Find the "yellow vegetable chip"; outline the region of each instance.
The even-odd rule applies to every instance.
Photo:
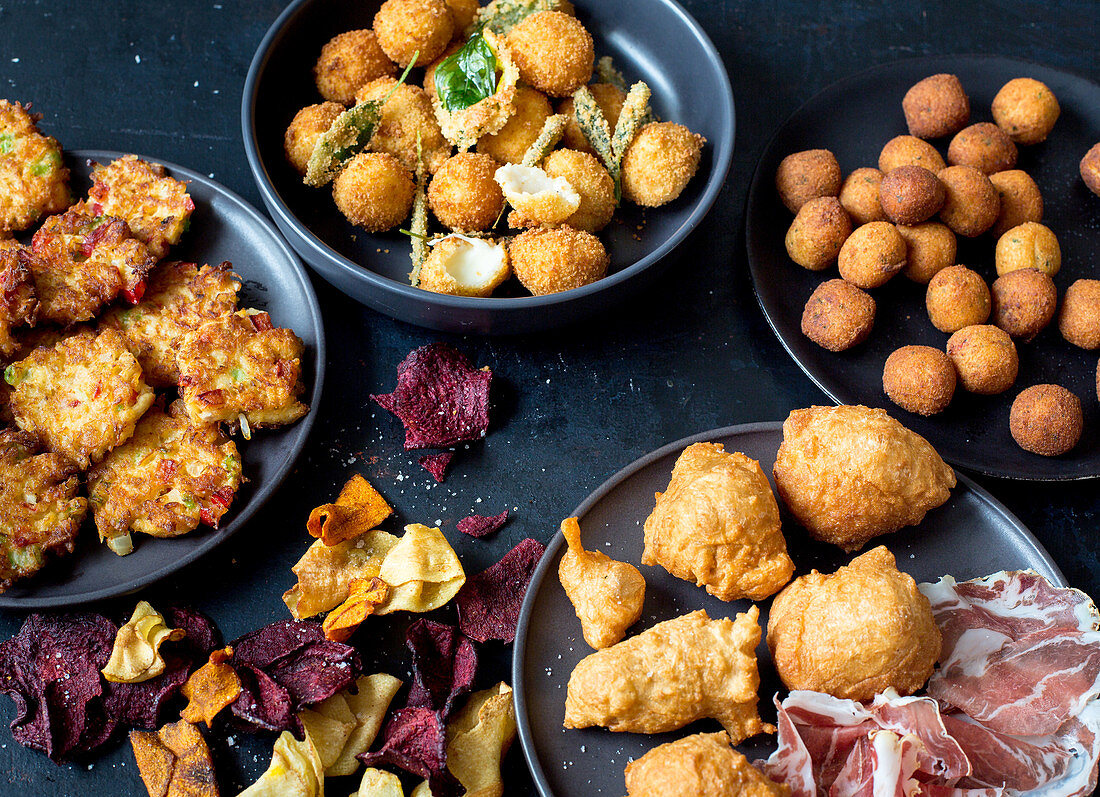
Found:
[[[405,797],[399,778],[393,774],[379,769],[367,768],[364,772],[357,792],[349,797]]]
[[[373,530],[357,537],[329,547],[320,540],[313,543],[292,570],[298,578],[298,583],[282,596],[294,619],[303,619],[334,608],[348,598],[351,580],[357,578],[368,580],[378,576],[385,556],[399,541],[396,536],[380,530]]]
[[[118,630],[109,661],[101,672],[108,681],[126,683],[139,683],[163,674],[166,664],[159,650],[164,641],[178,641],[186,635],[184,629],[169,629],[164,619],[147,601],[139,601],[129,621]]]
[[[502,797],[504,790],[500,769],[501,762],[516,735],[516,723],[511,688],[503,682],[495,687],[472,694],[463,708],[447,725],[447,767],[466,790],[466,797]]]
[[[326,768],[326,775],[331,776],[353,775],[360,765],[356,756],[371,747],[381,727],[393,698],[402,686],[402,681],[384,672],[361,677],[356,682],[357,694],[341,693],[356,721],[356,726],[349,736],[340,755],[332,765]]]
[[[324,772],[318,752],[307,730],[304,741],[299,741],[288,731],[283,731],[274,744],[272,761],[269,767],[257,781],[240,793],[239,797],[324,797]]]
[[[140,774],[151,797],[218,797],[218,788],[208,746],[196,726],[183,720],[163,727],[155,732],[133,730],[129,737]]]
[[[377,608],[387,600],[390,590],[388,586],[382,579],[375,577],[368,581],[364,579],[351,579],[348,598],[327,616],[323,624],[323,630],[327,639],[340,642],[346,642],[369,615],[373,614]]]
[[[430,781],[424,780],[413,789],[409,797],[432,797],[432,794],[429,782]]]
[[[185,721],[194,723],[205,722],[208,728],[217,714],[236,699],[241,690],[241,683],[234,669],[226,662],[232,655],[232,647],[212,651],[207,663],[192,673],[181,689],[181,694],[190,701],[180,714]]]
[[[300,711],[298,717],[316,748],[326,774],[329,767],[335,762],[342,752],[349,737],[356,726],[356,721],[348,706],[343,694],[338,693],[312,708]],[[327,708],[321,709],[327,703]]]
[[[385,603],[375,610],[376,615],[384,615],[398,611],[429,612],[445,604],[459,591],[465,581],[465,575],[459,559],[440,530],[419,524],[405,526],[405,534],[384,558],[378,575],[390,588],[390,594]]]
[[[358,536],[377,527],[380,523],[392,514],[392,509],[381,495],[360,475],[356,474],[349,479],[335,502],[313,509],[307,522],[307,530],[313,536],[321,539],[325,545],[331,546]]]

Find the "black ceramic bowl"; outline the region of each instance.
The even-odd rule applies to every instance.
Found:
[[[659,118],[676,121],[707,137],[699,172],[675,203],[645,212],[626,204],[601,236],[612,258],[608,276],[592,285],[544,297],[525,296],[517,285],[510,295],[483,298],[441,296],[408,285],[410,244],[407,237],[395,232],[372,236],[350,225],[334,206],[329,190],[308,188],[283,157],[283,134],[297,110],[321,100],[313,83],[312,68],[323,44],[339,32],[371,26],[378,0],[295,0],[272,25],[253,59],[245,85],[242,109],[243,135],[248,161],[264,202],[279,228],[302,258],[332,285],[371,308],[407,322],[447,332],[524,333],[575,321],[607,309],[609,302],[621,300],[655,277],[669,254],[700,222],[715,201],[730,166],[734,139],[733,93],[720,57],[701,27],[673,0],[590,0],[578,4],[577,13],[596,39],[597,55],[612,55],[628,81],[644,79],[653,90],[652,106]]]

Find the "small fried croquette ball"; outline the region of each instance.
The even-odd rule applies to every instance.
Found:
[[[428,186],[428,197],[429,207],[440,223],[452,230],[462,232],[473,232],[487,230],[494,224],[504,207],[504,195],[494,176],[499,164],[488,155],[468,152],[454,155],[440,166]]]
[[[1067,453],[1079,442],[1083,428],[1082,406],[1078,397],[1063,387],[1052,384],[1042,384],[1027,388],[1020,393],[1013,402],[1010,413],[1010,432],[1020,447],[1035,454],[1051,457]]]
[[[945,224],[931,221],[911,226],[897,225],[898,232],[906,243],[907,251],[907,262],[904,272],[907,277],[915,282],[926,285],[937,273],[954,264],[957,251],[957,242],[954,234]]]
[[[1024,269],[1036,269],[1053,277],[1060,270],[1061,262],[1060,246],[1054,233],[1047,226],[1034,222],[1026,222],[1005,232],[997,241],[995,252],[995,262],[998,275],[1003,275],[1015,270]]]
[[[903,97],[902,106],[910,134],[923,139],[939,138],[956,133],[969,122],[970,114],[969,99],[956,75],[950,74],[937,74],[925,78],[912,86]]]
[[[309,161],[318,138],[329,129],[337,117],[346,110],[344,106],[335,102],[326,102],[305,107],[295,115],[284,136],[284,151],[287,159],[300,175],[305,175]]]
[[[937,213],[942,206],[945,198],[944,188],[934,173],[921,166],[907,165],[896,168],[884,177],[880,186],[880,202],[887,219],[897,224],[914,225],[927,220]]]
[[[899,407],[923,416],[935,415],[945,410],[952,400],[956,385],[956,371],[951,359],[940,349],[927,346],[909,345],[895,350],[887,359],[884,366],[882,379],[884,392]]]
[[[974,167],[962,165],[947,167],[936,174],[945,187],[945,201],[939,217],[956,234],[966,237],[975,237],[989,230],[998,218],[1000,207],[999,194],[987,175]]]
[[[1035,269],[1022,269],[1007,273],[995,280],[991,288],[992,306],[992,322],[1013,337],[1028,341],[1032,339],[1052,321],[1057,307],[1057,290],[1050,276]]]
[[[1060,114],[1060,108],[1056,98],[1049,88],[1042,82],[1031,78],[1016,78],[1005,84],[996,95],[992,104],[992,114],[996,123],[1016,144],[1025,145],[1037,144],[1045,140],[1053,128]]]
[[[930,319],[935,327],[941,331],[950,334],[969,326],[983,324],[988,320],[991,309],[991,295],[988,287],[980,275],[963,265],[955,265],[942,269],[930,279],[926,294],[926,308]]]
[[[961,165],[972,166],[987,175],[1014,168],[1017,162],[1018,154],[1015,144],[1001,128],[992,123],[978,123],[966,127],[953,137],[948,149],[948,161],[952,166]]]
[[[550,96],[563,97],[571,95],[575,90],[588,83],[592,75],[594,62],[594,46],[592,36],[576,18],[558,11],[541,11],[528,16],[508,32],[506,41],[523,81]]]
[[[378,44],[387,56],[401,67],[413,66],[425,66],[436,60],[451,41],[455,27],[451,11],[443,0],[386,0],[375,15],[373,22],[373,28]],[[417,60],[413,64],[414,54]]]
[[[543,169],[550,178],[564,178],[580,196],[580,204],[577,210],[563,222],[566,226],[589,232],[600,232],[611,220],[616,207],[613,179],[600,162],[592,155],[567,149],[560,149],[551,153],[544,161]]]
[[[505,244],[453,234],[433,244],[427,257],[420,269],[418,287],[436,293],[462,296],[487,297],[512,273]]]
[[[993,325],[979,324],[966,327],[952,334],[947,343],[946,351],[954,364],[958,378],[964,388],[970,392],[982,395],[992,395],[1001,393],[1010,388],[1016,379],[1019,367],[1018,355],[1014,344],[1007,332]]]
[[[1027,173],[1018,169],[998,172],[988,177],[998,192],[1000,200],[1000,211],[996,222],[990,231],[998,238],[1008,230],[1026,222],[1040,222],[1043,216],[1044,208],[1043,198],[1037,185]]]
[[[807,202],[800,208],[785,237],[786,250],[793,261],[803,267],[813,271],[823,270],[836,261],[840,249],[852,231],[851,221],[836,197],[818,197]]]
[[[824,196],[838,196],[842,183],[842,174],[835,155],[830,150],[816,149],[790,154],[782,160],[777,170],[775,180],[776,189],[783,204],[793,213],[797,213],[801,206],[811,199]]]
[[[1095,194],[1100,195],[1100,143],[1097,143],[1089,150],[1081,160],[1079,169],[1082,179],[1088,188]]]
[[[317,89],[325,100],[347,105],[353,103],[357,91],[368,83],[380,77],[395,74],[396,66],[386,55],[379,45],[372,29],[349,31],[338,35],[325,44],[313,69]]]
[[[883,173],[876,168],[865,167],[854,170],[844,181],[839,192],[839,201],[857,226],[873,221],[885,221],[886,217],[879,198],[879,187],[883,179]]]
[[[333,181],[333,198],[337,207],[351,223],[371,232],[379,232],[391,229],[401,223],[408,215],[412,207],[415,185],[411,175],[394,156],[387,153],[365,152],[353,157]]]
[[[835,352],[844,351],[866,340],[873,327],[876,309],[876,303],[870,295],[842,279],[833,279],[820,284],[811,295],[805,306],[801,321],[801,329],[804,335],[825,349]]]
[[[617,86],[603,83],[591,83],[588,88],[606,120],[610,131],[614,131],[626,96]],[[557,113],[567,115],[568,121],[562,139],[562,146],[575,150],[595,154],[595,150],[591,146],[575,118],[573,97],[568,97],[559,103]]]
[[[398,86],[395,77],[385,76],[366,84],[356,95],[356,101],[386,100],[376,129],[369,146],[372,151],[387,152],[397,158],[407,170],[416,173],[418,140],[429,173],[434,173],[451,154],[451,145],[444,137],[428,96],[424,90],[415,85],[403,84]]]
[[[462,39],[465,31],[473,22],[480,7],[480,0],[444,0],[451,12],[454,23],[453,39]]]
[[[707,142],[704,137],[679,124],[671,122],[651,122],[642,127],[624,153],[621,165],[622,196],[626,199],[641,206],[655,207],[664,205],[676,199],[697,171],[703,145]]]
[[[878,169],[885,174],[901,166],[908,165],[922,166],[935,174],[947,165],[935,147],[922,139],[909,135],[899,135],[886,143],[880,153],[878,161]]]
[[[838,265],[841,277],[860,288],[867,289],[878,287],[884,284],[906,265],[906,245],[894,225],[887,222],[871,222],[855,229],[841,247],[838,258]]]
[[[1067,342],[1087,350],[1094,350],[1100,348],[1100,280],[1092,279],[1079,279],[1069,286],[1065,294],[1059,316],[1059,329]]]
[[[592,234],[567,227],[529,229],[515,237],[507,247],[514,274],[528,291],[537,296],[573,289],[595,282],[606,274],[609,258],[603,244]]]
[[[499,133],[482,136],[477,143],[477,152],[489,155],[500,163],[521,163],[527,150],[538,137],[545,122],[553,113],[550,103],[541,92],[526,86],[517,86],[513,101],[515,110]]]

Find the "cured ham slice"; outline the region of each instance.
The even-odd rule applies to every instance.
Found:
[[[859,739],[829,791],[829,797],[913,797],[920,793],[920,784],[913,776],[918,768],[917,760],[921,743],[914,735],[899,736],[891,731],[872,731]]]

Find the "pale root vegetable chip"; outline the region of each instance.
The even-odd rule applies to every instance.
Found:
[[[313,707],[299,712],[298,717],[317,751],[326,774],[329,767],[339,758],[349,737],[356,726],[356,721],[348,706],[343,693],[338,693]]]
[[[394,774],[374,768],[366,768],[358,789],[351,797],[405,797],[399,778]]]
[[[298,578],[298,583],[282,596],[294,619],[303,619],[334,608],[348,598],[351,580],[356,578],[369,580],[379,576],[383,560],[388,552],[397,545],[399,539],[393,535],[377,529],[329,547],[321,539],[313,543],[292,570]]]
[[[442,606],[452,599],[465,582],[465,575],[458,557],[440,530],[419,524],[405,526],[405,534],[385,556],[378,575],[391,589],[387,601],[375,610],[376,615],[384,615],[398,611],[427,612]]]
[[[232,648],[227,647],[212,652],[207,663],[191,674],[181,689],[181,694],[190,701],[181,713],[181,717],[188,722],[195,723],[204,722],[209,728],[215,716],[223,709],[235,701],[241,691],[241,682],[235,670],[226,662],[232,655]]]
[[[341,693],[356,723],[339,756],[326,770],[327,776],[342,776],[354,774],[360,765],[357,755],[368,750],[377,736],[393,698],[402,686],[402,681],[384,672],[358,678],[356,684],[357,694],[346,692]]]
[[[381,579],[376,577],[369,580],[363,579],[352,579],[349,586],[349,597],[330,613],[323,622],[323,630],[326,638],[335,641],[346,642],[369,615],[373,614],[379,606],[386,602],[391,588]]]
[[[196,726],[184,720],[161,727],[157,732],[131,730],[129,737],[140,774],[151,797],[218,797],[218,787],[208,746]]]
[[[160,647],[166,641],[180,641],[185,635],[185,630],[169,628],[163,617],[147,601],[139,601],[129,621],[118,630],[110,658],[107,664],[101,671],[107,681],[123,683],[137,683],[149,680],[164,672],[166,664],[160,653]]]
[[[429,781],[424,780],[415,787],[410,793],[409,797],[432,797],[432,793]]]
[[[357,537],[375,528],[393,512],[392,508],[370,483],[359,474],[354,474],[345,485],[335,502],[317,507],[310,514],[307,524],[308,532],[330,546]]]
[[[502,761],[516,735],[516,722],[511,688],[503,682],[494,687],[472,694],[461,711],[452,718],[447,727],[447,767],[465,789],[465,797],[502,797],[504,790],[500,767]]]
[[[298,741],[290,731],[283,731],[275,742],[271,764],[257,781],[240,793],[239,797],[324,797],[324,770],[317,750],[307,730],[303,741]]]

